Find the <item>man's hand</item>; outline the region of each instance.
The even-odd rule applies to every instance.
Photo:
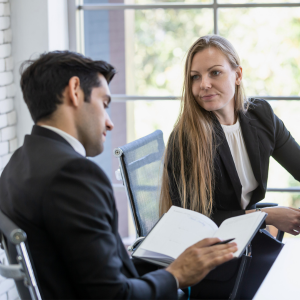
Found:
[[[291,208],[291,207],[278,206],[276,207],[272,207],[264,208],[261,210],[269,214],[268,215],[266,219],[266,224],[268,225],[272,225],[279,229],[280,230],[288,233],[294,235],[298,235],[300,232],[300,209]]]
[[[203,279],[211,270],[220,265],[230,260],[234,257],[233,253],[237,251],[236,243],[232,243],[220,245],[212,246],[212,245],[221,241],[217,238],[208,238],[201,241],[186,249],[166,270],[172,274],[177,278],[180,288],[184,288],[195,284]]]

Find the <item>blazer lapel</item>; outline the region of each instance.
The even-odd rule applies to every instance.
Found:
[[[226,139],[226,137],[222,128],[219,122],[217,122],[217,132],[216,136],[217,140],[217,152],[222,160],[227,171],[233,186],[234,190],[239,201],[241,201],[241,198],[242,186],[239,179],[230,149]],[[217,170],[219,168],[216,168],[216,172]]]
[[[259,140],[257,132],[257,128],[251,125],[250,120],[243,112],[239,113],[239,118],[242,132],[249,159],[251,164],[253,173],[256,180],[261,188],[263,188],[262,177],[261,173],[260,156]]]

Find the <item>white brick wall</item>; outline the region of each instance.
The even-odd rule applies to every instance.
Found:
[[[6,98],[6,93],[7,87],[0,87],[0,100],[2,100]]]
[[[9,56],[11,53],[11,44],[7,43],[9,44],[4,44],[0,45],[0,58],[4,58]],[[1,23],[1,16],[0,18],[0,25]]]
[[[12,98],[8,98],[10,99],[7,99],[0,101],[0,114],[6,113],[12,111],[14,107],[14,103]],[[5,92],[6,94],[7,92],[7,88]]]
[[[6,71],[5,70],[5,66],[6,68],[5,63],[5,59],[1,58],[3,59],[0,59],[0,72]]]
[[[13,70],[14,64],[13,57],[11,56],[12,57],[5,58],[5,70],[8,71]]]
[[[0,84],[1,86],[5,86],[11,84],[13,81],[13,74],[10,70],[9,72],[0,72]]]
[[[12,33],[10,26],[10,4],[8,0],[0,0],[0,176],[3,169],[11,157],[12,154],[18,146],[18,142],[16,136],[16,127],[17,117],[14,108],[15,85],[12,71],[14,67],[14,63],[11,51]],[[13,300],[20,299],[13,280],[4,278],[0,276],[0,300]],[[5,257],[4,251],[0,249],[0,259],[2,262]]]
[[[4,16],[2,17],[0,17],[0,30],[4,30],[9,28],[10,26],[10,17]]]

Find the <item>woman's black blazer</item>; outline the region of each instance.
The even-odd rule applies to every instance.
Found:
[[[289,172],[296,180],[300,181],[300,148],[298,144],[291,135],[282,122],[274,113],[271,107],[267,101],[260,99],[251,99],[250,107],[246,113],[239,112],[239,119],[244,140],[254,175],[259,185],[253,192],[250,202],[246,209],[253,209],[258,201],[264,199],[267,187],[269,161],[270,155]],[[214,161],[215,177],[214,200],[214,205],[212,218],[218,226],[227,218],[244,214],[246,212],[241,207],[241,196],[242,188],[229,147],[224,133],[218,120],[215,125],[219,127],[217,131],[217,150]],[[168,172],[170,180],[170,194],[173,205],[182,206],[179,195],[178,189],[175,182],[170,164],[168,164]],[[179,158],[175,153],[168,153],[168,155],[175,155]],[[177,175],[175,170],[175,177]]]

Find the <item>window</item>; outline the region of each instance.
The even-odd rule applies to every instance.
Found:
[[[248,96],[256,96],[269,100],[276,114],[281,118],[296,140],[300,143],[300,134],[298,128],[298,118],[300,111],[300,91],[299,87],[300,77],[300,3],[295,0],[290,1],[280,0],[244,0],[212,0],[177,2],[142,0],[115,0],[111,2],[103,0],[83,0],[78,2],[77,10],[79,27],[78,43],[83,52],[94,59],[107,60],[117,68],[118,72],[111,85],[114,100],[109,111],[115,124],[115,129],[106,142],[105,153],[95,159],[105,170],[115,186],[118,187],[113,174],[118,167],[116,159],[112,157],[112,149],[159,129],[163,131],[166,142],[176,120],[179,110],[179,97],[181,93],[184,58],[189,47],[200,36],[213,33],[222,35],[231,41],[241,57],[246,91]],[[300,184],[291,177],[278,163],[271,159],[268,187],[278,188],[295,187],[300,191]],[[284,205],[300,206],[300,193],[280,193],[268,192],[265,202],[277,202]],[[126,197],[121,190],[116,189],[117,197]],[[121,235],[125,236],[131,231],[127,227]],[[125,214],[120,214],[122,219]]]

